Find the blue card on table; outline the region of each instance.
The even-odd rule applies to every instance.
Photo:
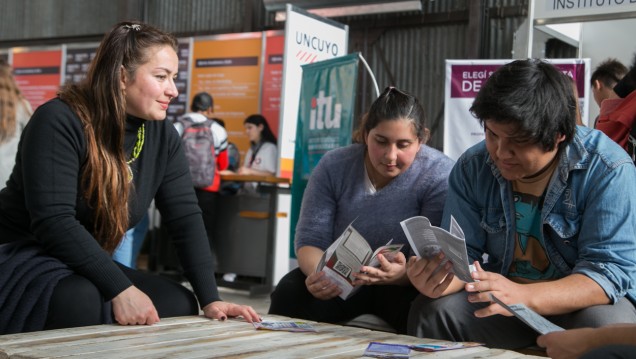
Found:
[[[376,342],[370,342],[363,355],[364,356],[378,358],[389,358],[402,359],[410,357],[410,347],[407,345],[396,344],[392,344]]]

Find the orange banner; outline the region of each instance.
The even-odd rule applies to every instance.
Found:
[[[12,66],[14,70],[14,76],[21,91],[34,110],[42,104],[56,96],[60,86],[61,80],[61,67],[62,55],[61,50],[49,50],[45,51],[35,51],[13,52]]]
[[[263,67],[261,113],[267,120],[274,134],[279,135],[280,100],[281,96],[283,69],[284,37],[284,33],[280,32],[271,32],[266,34],[266,42]]]
[[[204,90],[213,96],[214,102],[215,117],[222,119],[225,123],[230,141],[236,144],[243,159],[250,143],[244,132],[243,121],[248,116],[259,112],[260,84],[262,41],[261,32],[231,35],[222,35],[211,38],[195,40],[192,53],[192,65],[189,104],[196,94]]]

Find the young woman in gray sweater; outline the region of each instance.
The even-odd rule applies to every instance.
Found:
[[[406,255],[410,255],[410,248],[399,222],[410,217],[420,215],[428,217],[433,225],[439,225],[447,191],[447,178],[454,162],[440,152],[425,145],[429,135],[423,109],[415,97],[390,86],[375,100],[354,137],[358,143],[326,153],[312,173],[303,197],[300,215],[295,234],[295,246],[299,267],[283,277],[272,294],[269,313],[332,323],[340,323],[368,313],[378,315],[400,333],[406,333],[406,321],[411,301],[418,293],[406,276]],[[373,250],[393,239],[393,243],[404,244],[403,252],[391,262],[381,256],[381,268],[363,267],[357,275],[355,284],[363,287],[354,295],[346,300],[339,299],[340,289],[316,268],[324,252],[352,221],[354,227],[369,243]]]

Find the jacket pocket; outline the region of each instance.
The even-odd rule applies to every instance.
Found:
[[[506,247],[506,223],[504,214],[502,208],[490,208],[483,211],[480,226],[486,233],[486,255],[488,265],[485,269],[499,272],[503,264],[504,254]]]
[[[546,218],[546,222],[543,227],[544,239],[547,248],[554,247],[560,255],[559,257],[551,255],[551,259],[558,268],[563,271],[573,268],[578,257],[578,236],[580,231],[581,223],[580,216],[572,216],[552,213]],[[563,263],[559,263],[558,257],[562,259]],[[563,266],[564,263],[568,268]]]

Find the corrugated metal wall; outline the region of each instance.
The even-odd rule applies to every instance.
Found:
[[[480,39],[478,58],[511,58],[514,33],[527,16],[528,0],[422,0],[423,12],[349,17],[334,20],[350,25],[350,51],[358,51],[365,57],[377,79],[380,90],[389,85],[394,85],[417,96],[421,101],[427,113],[432,134],[430,146],[442,148],[445,65],[444,60],[474,58],[475,49],[474,38]],[[274,14],[266,12],[262,0],[0,0],[0,48],[5,47],[98,40],[115,22],[135,18],[140,19],[181,36],[260,31],[276,28],[282,29],[284,24],[274,22]],[[375,96],[369,77],[361,71],[357,110],[358,116],[366,110]],[[475,11],[475,4],[479,4],[479,11]]]
[[[380,91],[389,86],[394,86],[417,96],[426,111],[429,125],[432,131],[429,145],[441,149],[443,136],[443,120],[445,69],[445,59],[451,59],[464,58],[466,25],[458,24],[451,25],[418,28],[394,29],[388,30],[375,42],[366,49],[358,49],[364,56],[375,75]],[[358,108],[362,112],[369,107],[375,96],[370,80],[362,80],[358,100],[359,104]],[[366,77],[366,73],[361,76]]]
[[[172,32],[192,35],[203,34],[261,31],[259,24],[263,24],[265,13],[264,6],[260,0],[152,0],[146,0],[146,21]]]
[[[103,1],[68,0],[0,0],[0,44],[7,42],[15,43],[17,47],[20,41],[35,45],[40,41],[60,38],[83,37],[93,35],[101,35],[117,22],[120,17],[125,17],[130,6],[125,0]],[[136,2],[130,0],[131,4]]]
[[[392,85],[418,96],[427,114],[431,136],[429,145],[439,149],[443,148],[443,129],[445,74],[445,60],[476,58],[469,55],[469,24],[468,1],[456,0],[454,1],[424,1],[424,13],[433,23],[413,24],[413,20],[406,26],[400,26],[398,21],[395,26],[388,25],[380,30],[372,26],[383,16],[376,16],[373,21],[368,17],[369,28],[361,28],[354,25],[360,22],[358,18],[338,19],[340,22],[352,22],[350,32],[352,38],[350,51],[359,51],[365,58],[374,73],[381,91],[387,86]],[[514,33],[525,19],[528,6],[527,0],[483,0],[482,53],[480,57],[490,59],[511,58]],[[358,118],[368,107],[375,97],[370,78],[362,71],[358,95]]]

